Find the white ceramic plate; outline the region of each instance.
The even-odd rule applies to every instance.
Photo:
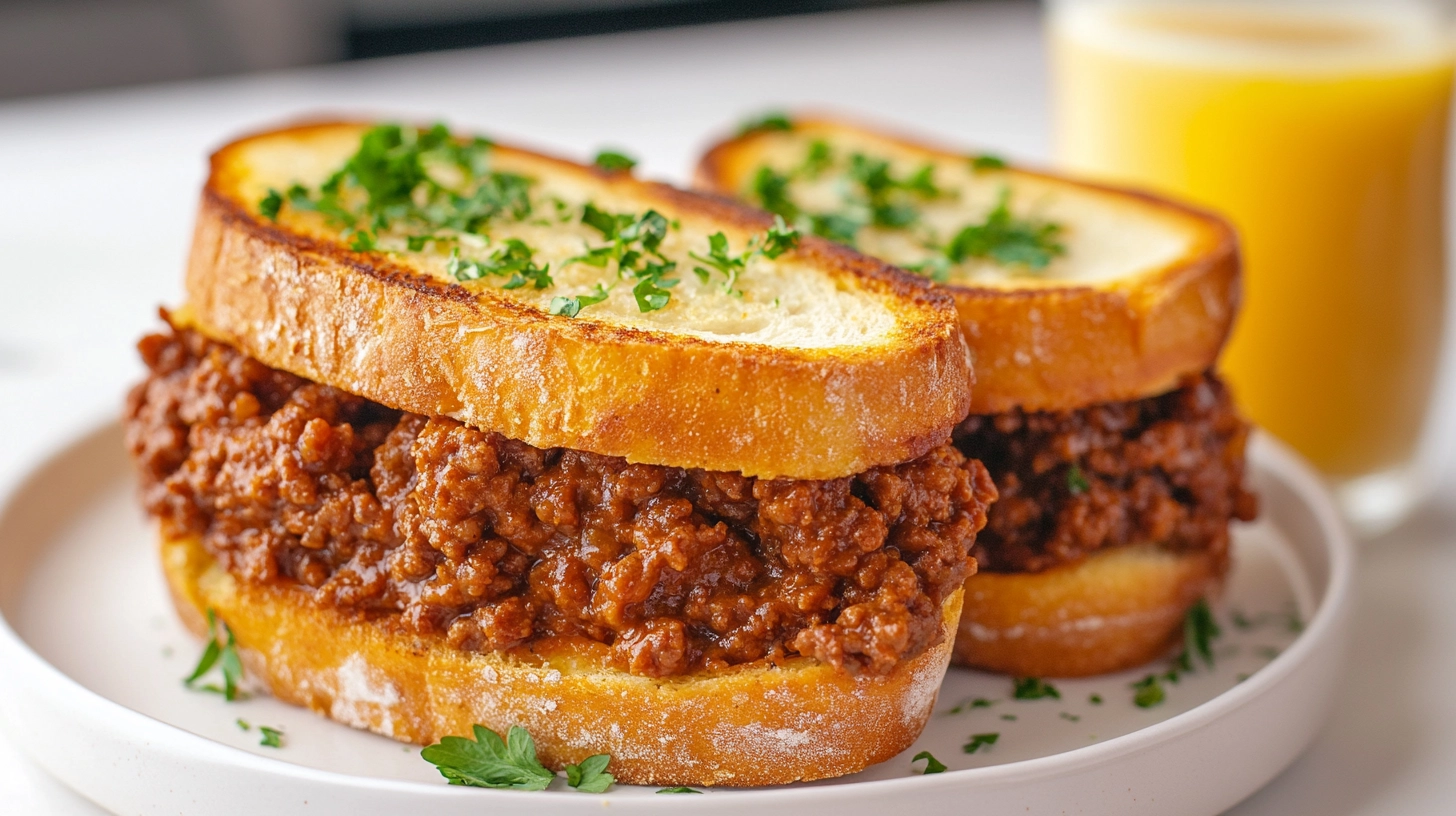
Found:
[[[355,816],[424,812],[439,816],[487,813],[600,814],[605,805],[636,812],[862,814],[939,809],[976,813],[1218,814],[1259,788],[1292,761],[1310,740],[1326,713],[1340,665],[1352,558],[1350,545],[1318,480],[1293,454],[1263,437],[1251,449],[1252,481],[1262,500],[1262,521],[1236,530],[1234,574],[1216,612],[1225,632],[1216,642],[1217,665],[1182,677],[1159,707],[1135,707],[1130,683],[1165,665],[1088,680],[1054,682],[1061,699],[1014,700],[1007,678],[953,669],[945,681],[936,714],[918,743],[901,756],[854,776],[819,783],[753,790],[712,789],[702,796],[657,796],[653,789],[620,787],[601,795],[577,793],[556,782],[550,791],[533,793],[448,787],[415,749],[339,725],[264,697],[227,705],[217,696],[188,691],[180,684],[200,650],[174,619],[153,557],[151,528],[137,508],[117,426],[107,426],[59,453],[21,485],[0,512],[0,720],[43,767],[87,797],[118,813],[204,813],[222,816],[301,812]],[[237,720],[280,728],[287,735],[282,749],[260,746],[258,731],[240,729]],[[919,776],[909,757],[926,749],[952,768],[945,774]],[[996,744],[967,755],[961,748],[973,734],[999,734]]]

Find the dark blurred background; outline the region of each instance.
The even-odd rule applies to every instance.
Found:
[[[304,65],[482,45],[892,4],[901,0],[0,0],[0,99],[151,82],[269,70]]]

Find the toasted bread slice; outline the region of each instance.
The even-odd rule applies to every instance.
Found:
[[[588,648],[549,656],[523,648],[507,652],[471,653],[450,648],[440,640],[398,633],[379,623],[348,617],[312,603],[306,589],[239,582],[219,566],[197,540],[162,532],[161,561],[180,617],[195,634],[207,634],[206,610],[212,609],[233,631],[246,669],[280,699],[307,707],[340,722],[409,743],[429,744],[446,735],[469,734],[476,723],[502,733],[519,724],[533,735],[541,761],[553,770],[603,752],[611,755],[610,772],[627,784],[757,786],[841,776],[891,758],[912,744],[929,717],[948,661],[962,594],[957,590],[943,604],[941,641],[882,678],[853,677],[809,657],[756,663],[678,678],[652,679],[602,667]]]
[[[567,447],[654,464],[738,472],[759,477],[836,478],[913,458],[944,442],[969,405],[970,369],[951,300],[903,272],[809,235],[777,258],[755,257],[734,282],[696,272],[715,232],[724,234],[735,257],[774,225],[770,216],[734,204],[498,145],[484,152],[491,170],[531,179],[532,214],[490,225],[491,243],[458,232],[413,251],[404,236],[384,229],[363,245],[317,211],[293,206],[274,194],[296,184],[317,189],[356,152],[370,124],[325,122],[264,133],[229,144],[213,155],[186,277],[187,301],[177,320],[270,365],[402,410],[449,417],[541,447]],[[646,312],[612,267],[570,261],[604,240],[580,219],[587,202],[608,213],[639,214],[653,209],[674,223],[660,243],[661,256],[677,263],[668,304]],[[461,280],[451,250],[483,259],[513,238],[527,243],[553,280],[547,287],[503,288],[499,279]],[[601,283],[611,294],[573,317],[549,314],[556,299],[590,295]]]
[[[935,147],[827,118],[796,118],[788,129],[757,129],[713,146],[698,164],[695,181],[703,189],[765,204],[754,183],[762,167],[789,178],[785,194],[804,212],[822,214],[842,208],[852,155],[888,161],[891,179],[908,179],[929,166],[928,180],[939,193],[919,201],[913,228],[863,226],[854,237],[859,250],[901,266],[920,266],[941,253],[925,244],[946,245],[961,228],[983,223],[1005,193],[1011,216],[1033,224],[1058,227],[1047,239],[1063,249],[1043,267],[971,257],[937,270],[955,299],[972,353],[977,381],[970,412],[989,415],[1018,407],[1030,411],[1077,409],[1093,403],[1137,399],[1173,389],[1181,377],[1209,369],[1226,339],[1240,297],[1239,262],[1232,228],[1214,216],[1152,196],[1004,166],[983,157],[979,164],[964,152]],[[828,147],[815,169],[809,152],[817,141]]]
[[[1197,600],[1217,594],[1227,569],[1227,559],[1207,552],[1174,553],[1150,544],[1105,550],[1081,562],[1038,573],[979,573],[966,580],[964,608],[953,655],[957,664],[1024,677],[1080,677],[1116,671],[1147,663],[1165,654],[1180,637],[1185,613]]]

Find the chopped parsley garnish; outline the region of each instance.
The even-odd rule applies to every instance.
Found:
[[[187,687],[221,695],[228,701],[234,701],[243,697],[240,687],[244,672],[236,647],[235,635],[226,623],[219,619],[211,608],[206,611],[207,625],[210,639],[194,670],[183,682]],[[221,687],[212,683],[196,687],[197,682],[215,667],[219,668],[223,683]]]
[[[746,120],[741,123],[737,132],[737,136],[743,136],[751,133],[763,131],[785,131],[792,130],[793,124],[789,117],[783,112],[773,111]]]
[[[533,249],[520,239],[509,238],[485,260],[468,260],[461,257],[457,246],[446,264],[446,271],[459,281],[479,280],[487,276],[508,276],[508,280],[501,286],[505,289],[521,288],[529,283],[536,289],[543,289],[552,285],[553,280],[549,273],[549,264],[540,266],[535,263]]]
[[[658,794],[702,794],[702,791],[686,786],[674,786],[660,789],[655,792]]]
[[[259,730],[262,736],[260,745],[265,747],[282,748],[284,735],[281,730],[267,726],[259,726]]]
[[[810,143],[804,162],[799,169],[798,173],[808,178],[816,178],[824,172],[832,163],[832,150],[828,142],[822,139],[816,139]]]
[[[1014,217],[1009,208],[1010,188],[1003,189],[996,204],[981,222],[965,225],[944,243],[934,230],[920,222],[923,202],[955,196],[935,182],[936,165],[928,161],[904,177],[896,175],[889,160],[855,152],[840,164],[844,176],[839,183],[843,205],[832,212],[808,212],[794,199],[791,188],[795,179],[816,179],[836,163],[829,143],[818,138],[810,143],[804,161],[798,166],[782,172],[764,164],[749,178],[748,197],[800,229],[853,247],[864,227],[906,231],[930,253],[924,260],[900,265],[942,283],[949,280],[952,267],[972,259],[986,259],[1003,266],[1039,271],[1066,251],[1058,239],[1062,228],[1058,224]],[[980,171],[1004,168],[1007,164],[996,156],[984,155],[968,157],[973,170]]]
[[[488,221],[499,216],[522,220],[531,214],[530,179],[514,174],[488,170],[489,141],[478,138],[466,141],[456,140],[442,124],[427,130],[384,124],[366,131],[355,154],[314,192],[297,185],[289,189],[287,204],[298,209],[318,211],[338,226],[353,227],[362,223],[377,230],[388,228],[416,235],[442,228],[479,234]]]
[[[519,726],[511,727],[504,742],[495,732],[476,724],[473,728],[475,740],[453,736],[443,737],[438,744],[428,746],[421,751],[422,758],[434,765],[451,785],[528,790],[544,790],[556,776],[538,761],[534,741],[526,730]]]
[[[492,144],[485,139],[457,139],[441,124],[424,130],[386,123],[366,130],[356,151],[342,166],[314,189],[296,183],[282,191],[270,188],[257,207],[266,218],[277,219],[285,209],[317,213],[340,231],[341,238],[356,252],[397,251],[401,242],[411,252],[450,248],[445,272],[458,282],[489,281],[507,290],[528,287],[539,291],[555,285],[550,263],[537,262],[535,249],[517,237],[492,240],[487,228],[500,221],[545,226],[567,223],[579,215],[582,224],[602,234],[604,245],[588,245],[583,253],[559,264],[581,263],[609,270],[628,285],[641,312],[660,310],[669,304],[677,262],[664,257],[659,249],[668,231],[681,227],[652,209],[640,214],[613,214],[587,203],[579,209],[556,196],[542,195],[533,203],[534,179],[491,169]],[[569,318],[606,299],[616,284],[608,279],[584,294],[552,296],[547,312]],[[594,159],[598,167],[615,172],[631,171],[637,161],[623,152],[602,149]],[[783,242],[773,232],[754,250],[772,258]],[[469,249],[495,244],[488,254]]]
[[[281,193],[275,189],[270,188],[267,194],[259,203],[259,210],[262,215],[270,220],[276,220],[278,214],[283,204],[283,198]]]
[[[1032,700],[1046,698],[1061,699],[1060,692],[1052,685],[1039,678],[1014,678],[1013,698],[1023,700]]]
[[[735,255],[730,250],[728,238],[720,231],[710,236],[707,256],[690,252],[690,257],[707,266],[695,266],[693,271],[704,284],[709,283],[715,271],[722,274],[726,280],[721,284],[721,290],[726,294],[741,297],[742,292],[736,288],[737,279],[746,270],[749,263],[757,257],[775,259],[798,245],[799,231],[787,226],[782,216],[775,215],[775,222],[768,230],[750,238],[743,252]]]
[[[789,176],[777,172],[765,165],[756,172],[751,183],[751,192],[761,207],[771,213],[781,216],[788,222],[798,221],[801,209],[788,197],[788,187],[791,180]]]
[[[1017,716],[1013,714],[1002,714],[999,718],[1005,721],[1017,721]]]
[[[926,760],[926,766],[922,773],[923,775],[938,774],[947,771],[947,766],[938,760],[928,751],[921,751],[912,758],[912,763],[922,760]]]
[[[899,191],[911,192],[923,198],[932,198],[940,193],[931,180],[934,166],[927,164],[914,175],[904,180],[893,178],[887,160],[871,158],[859,153],[851,154],[848,178],[859,185],[861,198],[850,197],[851,208],[867,208],[869,216],[868,222],[878,227],[895,228],[907,227],[919,218],[918,210],[911,204],[893,195]]]
[[[1185,614],[1183,629],[1184,642],[1183,653],[1176,662],[1187,670],[1192,668],[1190,655],[1198,656],[1209,669],[1213,668],[1215,660],[1211,642],[1222,634],[1210,608],[1205,599],[1201,598]]]
[[[630,171],[638,164],[637,160],[622,152],[610,150],[602,150],[597,153],[593,162],[599,168],[612,172],[625,172]]]
[[[549,314],[571,317],[577,316],[582,308],[598,303],[606,299],[610,293],[610,288],[598,283],[590,294],[569,297],[565,296],[558,296],[553,298],[548,309]]]
[[[1068,490],[1073,496],[1082,495],[1091,489],[1091,483],[1078,465],[1074,463],[1067,468],[1066,475],[1066,482]]]
[[[1305,627],[1304,622],[1297,609],[1291,606],[1287,613],[1285,623],[1288,631],[1294,634],[1298,634],[1302,633]]]
[[[630,278],[634,280],[632,291],[641,312],[655,311],[666,306],[670,299],[669,289],[679,283],[678,279],[665,277],[676,269],[676,262],[664,258],[658,250],[670,227],[666,218],[652,209],[639,216],[608,213],[589,203],[583,208],[582,223],[599,232],[609,243],[601,246],[588,248],[585,254],[569,259],[564,263],[580,263],[605,268],[615,263],[618,279]],[[604,291],[599,286],[598,291],[584,299],[577,297],[580,307],[604,300]]]
[[[967,754],[973,754],[983,747],[988,749],[998,741],[999,737],[999,733],[984,733],[972,735],[969,741],[962,746],[963,752]]]
[[[1104,701],[1100,694],[1093,693],[1089,697],[1089,703],[1093,705],[1102,705]]]
[[[373,251],[376,247],[375,235],[368,230],[355,230],[352,235],[350,247],[354,252],[368,252]]]
[[[1130,685],[1134,690],[1134,704],[1141,708],[1151,708],[1164,702],[1166,695],[1159,676],[1155,674],[1150,674],[1141,680]]]
[[[252,727],[250,723],[242,718],[239,718],[235,720],[236,725],[243,731],[250,731]]]
[[[991,154],[979,154],[970,157],[970,163],[973,170],[982,171],[1004,169],[1008,166],[1006,161],[1001,157]]]
[[[989,259],[1006,266],[1024,266],[1033,270],[1043,269],[1057,256],[1065,253],[1065,247],[1056,240],[1061,230],[1059,225],[1049,222],[1036,222],[1015,218],[1009,210],[1010,189],[1003,188],[996,205],[987,215],[983,223],[963,227],[942,250],[950,262],[958,264],[972,258]]]
[[[983,708],[987,708],[993,705],[996,701],[985,698],[977,697],[978,698],[964,700],[949,710],[947,714],[958,714],[972,709]]]
[[[1059,715],[1061,718],[1067,720],[1071,722],[1079,722],[1081,718],[1077,715],[1072,714],[1068,712],[1060,712]]]
[[[606,791],[615,781],[614,775],[605,772],[610,760],[610,755],[600,754],[586,758],[580,764],[568,764],[565,769],[569,786],[581,792],[598,793]]]

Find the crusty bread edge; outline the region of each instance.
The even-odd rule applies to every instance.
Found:
[[[977,380],[969,413],[992,414],[1018,408],[1029,411],[1075,410],[1091,404],[1139,399],[1174,389],[1181,378],[1211,368],[1227,339],[1241,299],[1241,265],[1235,233],[1226,221],[1208,212],[1149,193],[1018,168],[1009,168],[1002,173],[1044,179],[1141,203],[1178,216],[1198,233],[1193,247],[1182,259],[1108,286],[1050,285],[1013,289],[985,286],[945,285],[954,298],[972,355]],[[701,158],[694,175],[697,188],[723,195],[736,195],[754,154],[754,143],[767,134],[761,130],[726,139],[710,147]],[[872,134],[933,158],[963,160],[967,153],[896,134],[890,129],[860,126],[840,117],[805,115],[792,118],[796,127],[840,129]]]
[[[1172,553],[1149,544],[1106,550],[1078,563],[1038,573],[1001,574],[981,572],[966,580],[965,599],[952,660],[954,664],[1025,677],[1080,677],[1119,671],[1139,666],[1166,655],[1179,638],[1185,613],[1201,598],[1214,596],[1220,589],[1229,564],[1227,557],[1205,552]]]
[[[349,725],[413,744],[429,744],[446,735],[467,735],[477,722],[502,734],[512,725],[524,726],[534,737],[543,764],[556,769],[598,753],[611,754],[610,771],[625,784],[759,786],[828,778],[852,773],[897,755],[917,738],[929,717],[950,656],[952,636],[962,603],[959,590],[944,603],[942,641],[880,679],[849,676],[811,658],[795,658],[776,665],[756,664],[700,676],[663,680],[634,676],[563,657],[466,653],[434,640],[405,635],[314,605],[302,589],[241,583],[220,567],[195,538],[161,534],[161,563],[180,617],[196,635],[206,633],[205,610],[212,609],[233,631],[250,677],[261,681],[274,696]]]
[[[459,286],[421,277],[383,253],[354,253],[338,242],[315,240],[262,219],[253,202],[239,201],[230,185],[240,169],[229,165],[241,141],[218,150],[202,200],[186,277],[187,304],[176,312],[179,321],[277,368],[401,409],[427,415],[443,415],[541,447],[569,447],[645,463],[801,479],[838,478],[917,457],[945,442],[970,405],[969,358],[949,299],[903,271],[813,237],[803,238],[797,255],[885,302],[896,313],[897,328],[885,347],[800,349],[717,342],[557,317],[499,296],[481,297]],[[691,212],[749,228],[767,228],[769,216],[732,202],[543,157],[561,168],[631,192],[669,215]],[[249,138],[287,136],[287,129]],[[306,127],[358,126],[347,122]]]

